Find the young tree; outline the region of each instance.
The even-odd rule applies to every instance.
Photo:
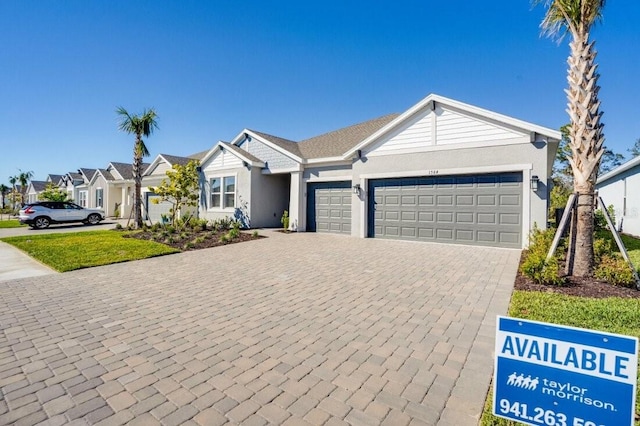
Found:
[[[573,276],[591,276],[594,264],[593,240],[594,226],[594,192],[599,164],[603,153],[604,134],[601,119],[597,66],[595,62],[596,52],[589,33],[594,24],[601,19],[605,0],[533,0],[534,5],[542,3],[547,7],[547,12],[541,26],[546,34],[561,38],[567,33],[571,35],[570,50],[568,61],[568,111],[570,119],[569,140],[571,155],[568,159],[573,173],[574,192],[579,194],[577,205],[577,225],[575,230],[575,251]]]
[[[157,127],[157,115],[153,108],[143,111],[141,115],[130,115],[123,107],[119,107],[116,111],[120,118],[118,126],[120,130],[135,135],[135,139],[133,153],[133,175],[135,187],[134,202],[134,223],[136,228],[142,227],[143,223],[142,217],[141,200],[142,164],[143,157],[148,156],[149,152],[142,137],[149,137]]]
[[[20,194],[22,203],[24,203],[27,198],[27,193],[28,185],[30,181],[33,176],[34,175],[32,171],[23,172],[23,171],[19,169],[19,175],[17,176],[19,183],[20,181],[21,189]]]
[[[186,165],[174,164],[171,170],[167,170],[166,174],[169,180],[164,179],[158,187],[148,189],[160,197],[151,201],[157,203],[165,201],[172,203],[170,211],[171,215],[171,222],[174,227],[178,212],[182,213],[183,208],[197,206],[199,198],[199,175],[197,168],[199,164],[197,160],[192,160]]]
[[[4,184],[0,184],[0,191],[2,202],[2,208],[4,211],[5,207],[5,198],[8,193],[10,188]]]
[[[46,186],[44,190],[38,196],[39,200],[46,201],[61,201],[59,202],[72,201],[68,197],[68,193],[62,189],[58,186],[51,182],[49,182]]]

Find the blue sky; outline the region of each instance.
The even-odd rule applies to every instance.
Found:
[[[109,1],[61,0],[53,1],[0,1],[0,184],[20,170],[33,170],[35,180],[43,180],[48,173],[61,174],[81,168],[105,168],[109,161],[131,162],[133,137],[118,131],[115,107],[122,106],[134,114],[153,106],[159,115],[159,130],[146,141],[152,159],[159,153],[186,155],[208,149],[219,140],[230,140],[245,127],[295,140],[299,140],[393,112],[402,112],[431,92],[555,129],[568,122],[565,97],[567,45],[540,36],[539,24],[545,11],[542,7],[532,8],[528,0],[464,1],[289,1]],[[591,33],[597,41],[602,106],[608,147],[623,154],[640,136],[640,86],[638,82],[640,58],[640,31],[637,26],[640,7],[639,1],[610,1],[604,11],[604,21]]]

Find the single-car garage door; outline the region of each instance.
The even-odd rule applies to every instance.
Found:
[[[522,242],[522,207],[523,181],[521,173],[492,174],[426,177],[371,180],[369,183],[368,228],[369,237],[398,239],[521,248]]]
[[[350,181],[340,181],[337,182],[310,183],[307,187],[307,230],[314,232],[323,232],[351,234],[351,204],[352,194]]]
[[[170,217],[170,211],[172,204],[166,201],[157,203],[153,202],[154,199],[160,199],[160,196],[156,195],[153,193],[146,193],[146,205],[147,213],[146,217],[153,223],[157,223],[161,222],[163,214]]]

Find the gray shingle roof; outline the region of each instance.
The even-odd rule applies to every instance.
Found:
[[[187,165],[190,161],[194,160],[194,158],[177,156],[165,154],[159,154],[168,161],[171,165],[178,164],[182,165],[183,166]]]
[[[69,172],[67,175],[73,179],[76,180],[81,180],[83,179],[82,174],[81,174],[77,172]]]
[[[251,130],[254,133],[285,150],[301,158],[307,159],[311,159],[341,156],[361,142],[389,123],[399,115],[394,113],[383,116],[375,119],[360,123],[314,137],[298,142],[289,140],[257,131]]]
[[[209,151],[210,150],[206,150],[204,151],[203,151],[189,155],[187,156],[192,159],[202,160]]]
[[[49,182],[43,181],[33,181],[29,182],[31,183],[35,191],[39,192],[44,191],[48,183]]]
[[[126,180],[133,179],[133,168],[132,164],[126,163],[111,162],[110,164],[114,167],[119,174]],[[142,174],[149,165],[149,163],[142,163]]]
[[[50,181],[56,184],[58,184],[63,177],[62,175],[52,174],[50,174],[47,176]]]
[[[251,130],[254,133],[285,150],[297,156],[302,158],[302,155],[299,149],[298,143],[293,141],[282,138],[257,131]]]
[[[299,142],[298,146],[301,153],[304,158],[309,159],[341,156],[355,146],[396,118],[400,114],[390,114],[378,118],[354,125],[330,132]]]
[[[115,180],[115,178],[108,170],[104,169],[98,169],[98,171],[107,181],[111,181]]]
[[[263,163],[263,161],[243,149],[231,144],[222,142],[224,143],[222,143],[225,148],[238,153],[251,161],[259,163]]]
[[[83,174],[87,181],[91,180],[96,171],[96,169],[86,168],[80,168],[79,171],[80,172]]]

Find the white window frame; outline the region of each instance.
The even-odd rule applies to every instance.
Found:
[[[237,204],[238,182],[238,177],[236,173],[230,173],[228,174],[221,174],[208,176],[208,187],[207,191],[208,197],[208,210],[213,211],[234,211]],[[217,178],[220,182],[220,192],[217,192],[220,198],[220,206],[213,206],[212,194],[212,181]],[[234,178],[234,192],[229,192],[225,191],[225,179],[229,178]],[[226,196],[232,194],[233,194],[233,206],[228,206],[226,202]]]
[[[99,188],[96,188],[95,198],[96,208],[104,208],[104,191],[102,187],[97,187]],[[98,193],[100,193],[100,196],[98,196]]]
[[[88,197],[88,191],[86,190],[82,190],[78,192],[78,199],[79,197],[78,204],[82,207],[87,207]]]

